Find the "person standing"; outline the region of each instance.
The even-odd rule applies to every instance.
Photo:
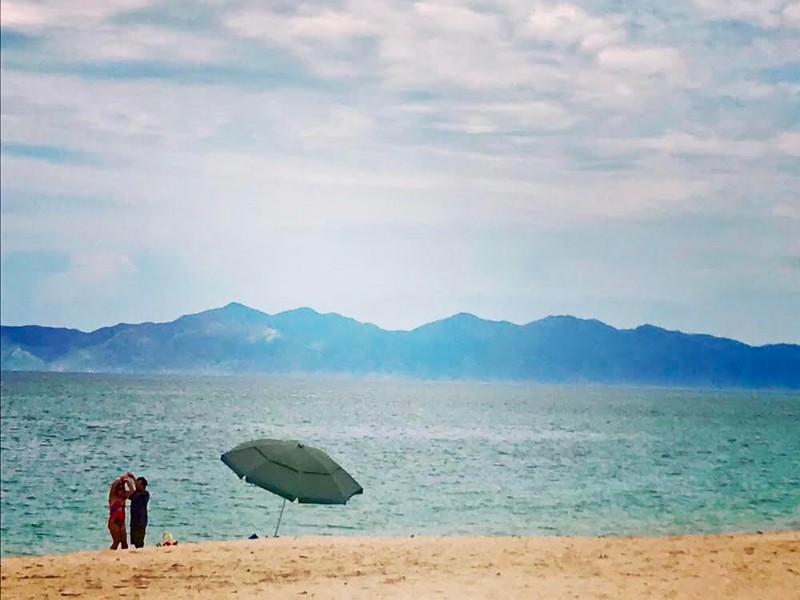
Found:
[[[125,527],[125,505],[126,501],[131,495],[135,491],[133,486],[134,478],[133,473],[127,472],[113,481],[110,487],[108,503],[109,509],[108,528],[112,538],[111,550],[116,550],[120,545],[123,550],[128,548],[126,528]]]
[[[130,499],[130,534],[131,542],[135,548],[143,548],[144,542],[148,520],[148,514],[147,509],[150,495],[146,488],[148,484],[147,480],[143,476],[136,478],[136,489]]]

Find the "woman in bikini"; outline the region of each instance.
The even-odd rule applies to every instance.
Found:
[[[125,522],[125,503],[135,490],[135,487],[126,486],[127,480],[136,481],[132,473],[128,472],[115,479],[112,483],[109,492],[109,511],[108,526],[112,539],[111,549],[115,550],[121,545],[122,549],[128,549],[127,536]]]

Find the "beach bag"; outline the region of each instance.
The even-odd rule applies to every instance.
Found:
[[[161,541],[156,544],[157,547],[178,545],[178,541],[174,539],[171,533],[167,531],[163,532],[161,537]]]

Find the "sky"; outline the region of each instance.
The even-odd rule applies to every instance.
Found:
[[[5,325],[35,324],[92,330],[117,323],[162,322],[236,301],[271,314],[304,306],[392,329],[408,329],[461,312],[521,324],[566,313],[626,329],[648,323],[669,329],[728,337],[756,345],[779,342],[800,343],[800,0],[599,0],[592,2],[339,0],[335,2],[204,0],[1,0],[1,6],[0,320]]]

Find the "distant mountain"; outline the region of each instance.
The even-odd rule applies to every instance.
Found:
[[[488,321],[465,312],[409,331],[389,331],[333,313],[321,314],[307,307],[270,315],[234,302],[224,307],[184,316],[168,323],[121,324],[87,333],[73,329],[32,326],[0,326],[0,368],[10,370],[144,373],[250,373],[384,375],[416,378],[567,382],[624,383],[666,385],[800,388],[800,345],[780,344],[754,347],[729,339],[670,331],[647,324],[632,330],[619,330],[598,321],[557,315],[523,325],[502,321]]]

